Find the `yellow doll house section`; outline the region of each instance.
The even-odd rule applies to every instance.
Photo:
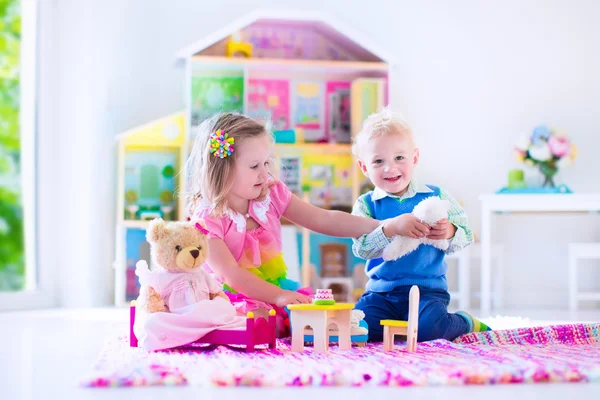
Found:
[[[137,297],[139,286],[135,274],[135,263],[142,258],[150,263],[149,246],[145,239],[145,232],[150,220],[157,218],[168,220],[183,220],[185,209],[185,198],[178,193],[184,186],[184,176],[181,172],[187,156],[186,123],[185,112],[179,112],[126,131],[118,136],[118,175],[116,233],[116,252],[114,265],[115,273],[115,303],[121,305]]]

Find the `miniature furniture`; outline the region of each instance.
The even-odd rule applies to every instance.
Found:
[[[348,247],[342,243],[326,243],[319,246],[321,254],[321,274],[323,278],[334,277],[343,277],[347,276],[347,253]]]
[[[194,344],[233,345],[244,345],[246,352],[253,352],[256,345],[267,344],[270,350],[276,348],[276,321],[275,310],[270,310],[269,313],[268,321],[263,318],[255,318],[252,312],[247,313],[246,326],[246,330],[214,330],[196,341],[180,347],[186,347]],[[138,340],[134,332],[134,327],[136,307],[135,301],[132,301],[130,308],[130,347],[138,347]]]
[[[353,282],[353,278],[348,275],[347,266],[347,258],[348,246],[343,243],[327,243],[319,245],[321,255],[320,259],[321,265],[321,285],[325,288],[329,288],[333,289],[336,300],[350,302],[352,301],[353,291],[354,287]]]
[[[226,53],[227,57],[242,57],[251,58],[252,54],[253,47],[251,43],[240,41],[240,32],[238,32],[231,35],[230,39],[227,43],[226,48]]]
[[[351,327],[351,343],[359,347],[365,347],[368,340],[368,325],[366,321],[360,320],[358,328]],[[304,333],[304,345],[314,345],[314,337],[312,328],[305,328]],[[330,328],[328,332],[329,340],[329,344],[335,343],[339,343],[338,330]]]
[[[351,303],[338,303],[331,305],[295,304],[286,306],[290,311],[292,331],[292,346],[291,350],[295,352],[303,352],[305,339],[304,337],[305,329],[308,325],[313,329],[314,341],[314,348],[315,352],[324,353],[328,351],[329,345],[329,337],[328,329],[331,324],[335,324],[338,329],[339,348],[342,350],[347,350],[351,349],[351,311],[355,305]]]
[[[569,194],[489,194],[480,196],[482,210],[481,217],[481,255],[482,259],[481,276],[481,317],[489,316],[491,309],[491,284],[492,240],[491,233],[493,224],[492,215],[496,213],[511,212],[547,213],[564,212],[582,212],[587,213],[600,211],[600,193],[595,193],[573,193]]]
[[[600,300],[600,291],[596,292],[588,292],[580,293],[578,287],[578,260],[583,259],[593,259],[600,260],[600,243],[570,243],[568,247],[569,271],[569,311],[578,311],[578,302],[582,300],[592,301],[596,301]]]
[[[351,323],[351,342],[357,344],[357,346],[361,347],[365,346],[368,339],[368,324],[363,320],[359,320],[357,326],[352,326],[352,320]],[[331,289],[317,289],[316,293],[313,298],[313,305],[332,305],[336,303]],[[339,343],[338,329],[336,325],[330,325],[328,328],[329,343]],[[304,339],[305,345],[312,345],[314,342],[313,328],[304,328]]]
[[[409,293],[409,306],[408,321],[388,320],[381,320],[380,323],[384,327],[383,344],[383,350],[386,352],[393,351],[394,345],[394,335],[400,335],[407,336],[406,349],[409,352],[415,352],[417,347],[418,325],[418,317],[420,293],[417,286],[412,286],[412,287]]]

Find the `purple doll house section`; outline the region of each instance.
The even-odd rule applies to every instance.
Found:
[[[289,80],[253,79],[249,79],[248,84],[249,88],[248,93],[248,115],[253,118],[262,123],[271,122],[273,131],[287,130],[290,126],[289,106],[290,102],[289,93]]]
[[[347,81],[329,81],[326,86],[325,115],[326,129],[329,142],[342,143],[351,143],[351,119],[350,115],[351,101],[350,92],[351,94],[351,82]]]
[[[324,85],[322,81],[296,81],[294,84],[294,95],[292,108],[294,114],[293,119],[294,127],[302,129],[305,142],[327,142],[327,138],[325,134],[324,119]]]

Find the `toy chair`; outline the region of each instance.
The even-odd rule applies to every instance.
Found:
[[[383,348],[384,352],[393,351],[394,345],[394,335],[400,335],[407,336],[406,350],[409,352],[415,352],[417,347],[418,325],[418,317],[420,293],[418,288],[415,284],[411,289],[409,293],[409,306],[408,321],[388,320],[381,320],[380,323],[384,327],[383,342]]]
[[[321,275],[321,285],[326,288],[331,288],[339,301],[351,302],[353,299],[353,278],[348,276],[347,267],[347,259],[348,245],[341,243],[326,243],[319,245],[320,249]]]

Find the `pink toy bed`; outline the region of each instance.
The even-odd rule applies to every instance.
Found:
[[[182,347],[194,344],[236,345],[245,345],[246,352],[250,352],[254,351],[256,345],[267,344],[270,349],[276,348],[276,321],[275,310],[269,312],[268,322],[265,318],[254,318],[253,312],[249,312],[246,317],[246,330],[216,330],[209,333],[198,340]],[[135,314],[136,310],[135,301],[132,301],[130,308],[130,347],[138,347],[138,340],[134,333]]]

